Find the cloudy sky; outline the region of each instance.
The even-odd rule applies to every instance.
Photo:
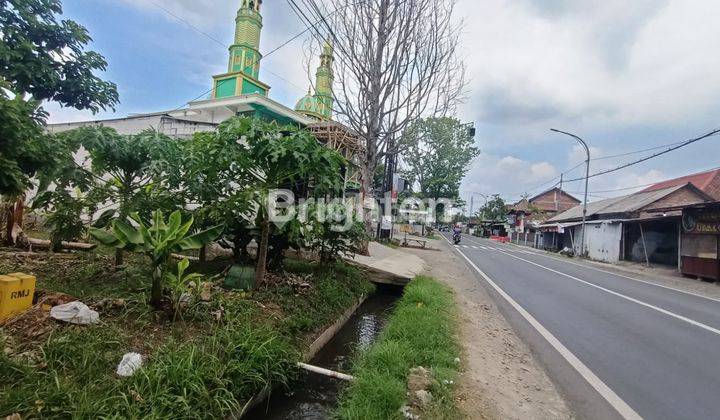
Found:
[[[591,172],[617,166],[652,152],[614,156],[683,141],[720,127],[720,27],[714,18],[720,15],[720,1],[708,0],[459,0],[457,19],[465,25],[461,49],[468,68],[468,101],[461,107],[459,118],[476,123],[478,146],[482,149],[463,184],[463,195],[468,201],[471,194],[499,194],[511,202],[524,193],[536,194],[558,182],[555,178],[584,160],[584,154],[571,138],[549,132],[550,127],[572,132],[588,140],[592,154]],[[118,84],[121,102],[114,115],[175,109],[188,101],[209,94],[211,75],[227,70],[227,45],[233,40],[234,16],[240,0],[64,0],[65,15],[86,26],[94,39],[92,48],[103,54],[110,64],[106,77]],[[720,166],[720,135],[630,168],[590,180],[591,200],[632,192],[628,188]],[[272,86],[271,97],[291,107],[307,90],[308,82],[302,37],[263,60],[260,78]],[[264,26],[260,50],[268,52],[304,29],[284,0],[266,0],[263,6]],[[52,122],[93,118],[88,114],[48,104]],[[564,188],[572,193],[582,192],[582,182],[565,183]],[[582,166],[565,174],[565,180],[582,176]]]

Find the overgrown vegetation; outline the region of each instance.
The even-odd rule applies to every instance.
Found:
[[[252,292],[216,291],[209,301],[195,301],[186,311],[181,321],[173,322],[152,309],[146,301],[152,265],[139,255],[129,254],[127,263],[136,269],[113,272],[112,249],[102,248],[94,255],[42,260],[0,257],[0,272],[26,271],[38,274],[38,288],[73,294],[101,313],[101,324],[87,326],[60,325],[45,318],[36,323],[21,325],[10,324],[0,329],[0,377],[0,415],[19,413],[24,417],[99,418],[223,418],[242,408],[249,398],[266,385],[284,385],[295,376],[294,364],[309,341],[363,294],[371,292],[372,286],[357,269],[343,265],[322,265],[298,260],[287,260],[286,272],[270,273],[273,283]],[[130,378],[122,379],[115,376],[114,371],[123,354],[130,351],[139,352],[147,358],[143,368]],[[225,265],[209,263],[190,267],[209,276],[216,274]],[[107,306],[107,299],[123,297],[122,304]],[[288,279],[302,279],[302,288]]]
[[[209,242],[217,238],[222,231],[222,226],[216,226],[194,234],[187,235],[194,222],[192,217],[183,222],[180,211],[173,212],[166,223],[162,212],[158,210],[153,213],[152,225],[146,226],[138,214],[134,213],[131,218],[138,224],[137,228],[121,219],[115,220],[112,224],[112,229],[111,233],[98,229],[90,230],[93,237],[105,245],[134,252],[143,253],[150,257],[152,266],[152,286],[150,302],[156,307],[160,307],[163,296],[164,281],[167,276],[166,270],[171,254],[200,248]]]
[[[428,390],[433,396],[431,403],[421,408],[423,418],[439,418],[454,419],[459,417],[452,398],[452,385],[457,373],[459,348],[455,334],[455,318],[453,298],[449,289],[429,277],[417,277],[406,288],[378,341],[357,358],[353,371],[356,380],[341,394],[337,416],[344,419],[403,419],[401,409],[407,402],[407,383],[410,369],[422,366],[432,373],[432,383]]]

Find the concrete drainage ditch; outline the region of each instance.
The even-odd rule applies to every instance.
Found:
[[[367,298],[354,308],[350,308],[348,312],[322,334],[313,344],[306,355],[306,362],[313,366],[337,372],[349,373],[353,353],[372,344],[383,329],[394,304],[401,295],[402,288],[385,285],[378,285],[377,292]],[[245,419],[327,419],[336,406],[337,395],[346,381],[318,373],[302,370],[298,379],[286,393],[281,390],[268,391],[249,404],[248,409],[241,417]]]

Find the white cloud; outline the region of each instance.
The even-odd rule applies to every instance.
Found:
[[[131,6],[144,10],[162,15],[168,20],[183,19],[200,29],[210,29],[215,25],[226,19],[234,19],[239,2],[231,1],[201,0],[120,0]]]
[[[468,201],[471,193],[479,193],[489,195],[499,192],[508,200],[516,200],[522,194],[558,175],[557,169],[551,164],[545,161],[535,162],[530,162],[510,155],[501,157],[487,154],[482,154],[475,159],[461,188],[461,195]],[[552,187],[548,183],[547,188]]]
[[[648,0],[629,2],[623,0],[583,1],[580,7],[576,1],[552,1],[462,0],[458,12],[479,23],[466,25],[464,43],[470,75],[475,110],[495,124],[502,124],[502,118],[527,124],[555,121],[570,121],[596,127],[609,124],[677,124],[704,115],[717,104],[714,93],[720,88],[720,55],[716,54],[720,28],[713,19],[720,14],[720,2],[695,0],[655,1]]]

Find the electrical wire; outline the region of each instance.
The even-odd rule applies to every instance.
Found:
[[[662,151],[622,165],[614,168],[602,171],[589,175],[588,178],[592,178],[614,172],[618,171],[668,153],[699,141],[716,135],[720,133],[720,129],[716,129],[701,136],[678,143],[674,146]],[[572,179],[567,181],[568,182],[583,180],[586,178],[584,177]]]
[[[153,0],[147,0],[152,4],[170,16],[183,23],[187,26],[210,40],[223,47],[228,48],[226,44],[221,41],[198,28],[190,22],[183,18],[173,13],[173,12],[159,4]],[[303,92],[306,91],[302,87],[271,70],[267,66],[264,67],[264,71],[284,81]],[[204,93],[199,96],[203,96],[210,91]],[[196,98],[192,100],[198,99]]]
[[[661,153],[655,154],[631,163],[606,171],[599,172],[595,174],[591,174],[590,178],[619,170],[632,165],[643,162],[652,158],[666,153],[692,143],[720,133],[720,130],[715,130],[705,135],[694,139],[666,144],[618,154],[602,156],[595,158],[591,158],[591,162],[601,160],[627,156],[631,155],[664,148],[671,148]],[[561,176],[557,176],[542,183],[524,192],[529,193],[549,184],[551,181],[560,180],[562,175],[566,175],[584,164],[585,160],[572,167],[561,172]],[[564,183],[570,183],[584,180],[585,176],[561,181]],[[521,193],[516,193],[511,196],[520,196]],[[629,187],[627,190],[635,188],[640,187]],[[611,191],[595,191],[598,192],[613,192]],[[549,188],[554,188],[558,183]]]
[[[657,184],[660,182],[650,183],[641,185],[637,185],[629,187],[618,188],[614,189],[603,190],[589,191],[589,193],[603,193],[623,191],[652,186]],[[698,172],[698,173],[702,173],[716,170],[720,169],[720,167],[714,167],[709,169]],[[579,194],[584,192],[582,191],[569,191],[567,192]]]

